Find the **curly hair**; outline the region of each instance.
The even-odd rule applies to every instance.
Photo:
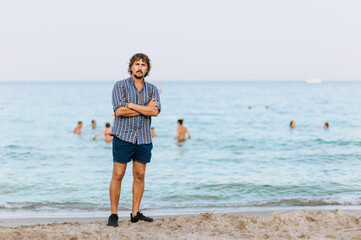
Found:
[[[147,77],[148,76],[151,69],[151,65],[149,57],[145,54],[141,53],[136,53],[138,54],[133,55],[131,59],[130,59],[128,71],[128,72],[131,76],[132,74],[131,68],[135,61],[142,60],[147,64],[147,71],[144,76],[145,77]]]

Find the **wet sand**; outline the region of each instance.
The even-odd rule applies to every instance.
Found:
[[[339,210],[325,211],[318,211],[299,210],[290,212],[262,212],[262,217],[259,213],[236,214],[224,214],[204,213],[193,215],[158,217],[151,223],[142,222],[130,223],[128,219],[120,219],[118,228],[106,227],[106,218],[67,218],[19,219],[11,224],[11,219],[0,219],[0,240],[19,239],[133,239],[198,239],[265,239],[361,239],[361,215],[359,211],[347,212]],[[28,226],[4,227],[10,225],[14,226],[23,224]],[[32,225],[34,224],[47,224],[45,225]]]

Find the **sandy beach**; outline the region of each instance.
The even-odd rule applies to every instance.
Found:
[[[36,221],[21,222],[24,226],[12,227],[4,227],[3,220],[0,224],[0,240],[21,239],[138,239],[221,239],[330,239],[361,239],[361,216],[359,212],[355,213],[345,212],[337,209],[330,211],[312,211],[300,210],[289,212],[275,212],[267,214],[246,214],[250,216],[242,214],[225,214],[203,213],[195,215],[177,216],[172,216],[156,218],[152,223],[140,222],[134,224],[124,219],[120,219],[118,228],[106,227],[106,219],[90,219],[86,220],[74,219],[45,219],[44,222],[53,222],[49,224],[43,224],[33,225]]]

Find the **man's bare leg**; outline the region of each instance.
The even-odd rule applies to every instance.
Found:
[[[136,216],[139,209],[144,190],[145,180],[144,182],[145,176],[146,164],[135,161],[133,161],[133,189],[132,187],[133,195],[132,215],[132,217]]]
[[[113,172],[111,181],[109,189],[111,212],[113,214],[117,214],[118,205],[120,196],[122,179],[123,179],[126,170],[127,164],[122,163],[114,162],[113,167]]]

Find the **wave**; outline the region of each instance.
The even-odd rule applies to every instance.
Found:
[[[143,210],[154,209],[190,209],[220,209],[231,208],[235,209],[239,208],[270,207],[295,207],[340,206],[361,206],[361,197],[331,197],[327,198],[313,198],[315,199],[305,198],[284,199],[259,202],[244,203],[221,201],[217,201],[217,198],[213,199],[209,202],[207,201],[193,202],[187,201],[183,202],[163,202],[146,206],[147,204],[142,208]],[[0,212],[5,211],[24,211],[39,212],[43,211],[56,212],[66,211],[77,212],[84,212],[107,211],[109,210],[108,203],[100,204],[95,204],[87,202],[25,202],[21,203],[9,202],[0,202]],[[131,209],[131,206],[119,206],[119,211],[127,211]]]
[[[313,141],[319,144],[335,145],[340,146],[349,146],[347,145],[361,146],[361,142],[359,141],[346,141],[341,139],[332,141],[328,141],[321,138],[318,138]]]
[[[78,211],[104,211],[109,209],[108,203],[103,205],[86,202],[24,202],[20,203],[16,202],[0,202],[0,211],[5,210],[15,211],[19,210],[34,211],[34,212],[46,210],[51,211],[71,210]],[[129,210],[126,208],[122,209],[120,206],[119,210]]]
[[[262,207],[284,206],[321,206],[332,205],[339,206],[337,205],[348,206],[353,205],[358,206],[356,205],[361,205],[361,197],[326,197],[324,198],[316,198],[312,199],[308,198],[283,199],[274,201],[263,202],[259,203],[256,202],[252,204],[253,206]]]

